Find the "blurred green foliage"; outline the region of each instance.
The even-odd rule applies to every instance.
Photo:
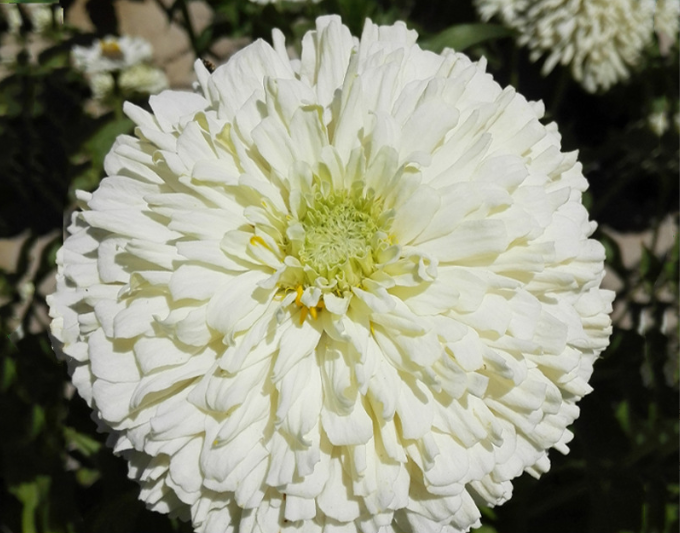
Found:
[[[480,23],[470,2],[395,0],[326,0],[318,4],[283,3],[264,6],[241,0],[205,0],[214,12],[212,24],[200,32],[194,29],[187,0],[157,1],[169,19],[183,26],[196,56],[210,59],[214,44],[222,37],[270,39],[271,28],[280,27],[294,46],[319,14],[340,13],[354,34],[360,34],[366,16],[382,24],[404,19],[421,33],[422,46],[437,51],[449,45],[476,57],[487,56],[490,70],[501,84],[513,83],[527,98],[545,100],[549,119],[559,122],[565,150],[577,149],[592,187],[586,197],[592,216],[601,224],[596,236],[606,246],[608,267],[618,280],[616,324],[610,346],[596,366],[591,383],[595,391],[580,403],[581,415],[572,428],[575,434],[569,456],[551,453],[552,470],[538,481],[525,475],[516,481],[513,499],[502,507],[485,510],[481,533],[670,533],[678,531],[678,325],[667,326],[678,313],[678,129],[673,126],[659,137],[648,125],[649,114],[661,111],[671,117],[678,112],[678,48],[663,56],[655,45],[647,51],[646,62],[631,79],[604,94],[587,94],[561,69],[544,78],[503,26]],[[96,33],[88,35],[67,26],[45,36],[51,44],[33,59],[28,52],[30,29],[13,36],[7,34],[8,25],[0,21],[0,34],[6,46],[11,39],[20,50],[0,84],[0,238],[22,236],[16,269],[0,271],[0,530],[4,533],[150,533],[191,531],[191,526],[145,510],[137,499],[138,487],[127,479],[125,461],[112,455],[83,401],[73,392],[65,365],[55,359],[46,330],[44,294],[38,289],[51,278],[65,212],[74,206],[74,189],[94,190],[103,175],[103,159],[118,134],[132,131],[132,123],[121,114],[120,103],[93,112],[86,104],[90,96],[86,82],[68,65],[70,47],[118,29],[113,0],[89,0],[87,6]],[[649,236],[637,262],[626,261],[617,235],[642,234]],[[676,231],[671,248],[658,253],[663,224],[671,221]]]

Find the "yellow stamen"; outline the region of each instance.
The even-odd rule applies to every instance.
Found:
[[[113,59],[121,59],[123,56],[122,52],[117,42],[108,40],[110,41],[100,41],[100,48],[103,55],[108,58]]]
[[[301,302],[301,298],[303,294],[303,289],[301,285],[299,285],[296,289],[297,296],[296,297],[295,302],[298,307],[302,307],[303,305]]]
[[[263,246],[269,250],[271,251],[270,247],[267,244],[262,237],[256,235],[250,238],[250,244],[254,246],[259,244],[259,245]]]
[[[317,309],[319,308],[317,307],[311,307],[310,306],[309,311],[311,315],[314,319],[317,319],[318,313]]]
[[[303,306],[301,309],[300,314],[300,325],[302,325],[307,316],[308,310],[308,308]]]

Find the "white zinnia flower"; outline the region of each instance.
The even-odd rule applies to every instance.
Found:
[[[566,452],[579,399],[591,390],[587,383],[598,355],[608,343],[612,293],[602,289],[604,248],[588,237],[595,228],[580,200],[587,183],[574,153],[562,153],[556,125],[542,126],[543,106],[499,86],[480,64],[448,49],[439,55],[420,49],[404,23],[381,27],[367,22],[360,41],[335,17],[321,17],[303,40],[301,60],[289,60],[282,32],[274,31],[274,48],[259,39],[211,74],[197,61],[198,93],[165,92],[150,99],[152,114],[128,104],[125,112],[137,123],[136,137],[120,136],[104,163],[108,176],[94,193],[79,192],[83,210],[75,213],[58,260],[58,289],[49,299],[55,346],[68,360],[75,385],[92,408],[141,485],[141,498],[154,510],[188,515],[199,532],[460,532],[479,524],[478,505],[499,505],[511,497],[511,480],[525,471],[537,476],[549,469],[548,448]]]
[[[152,60],[152,47],[150,43],[142,38],[138,37],[125,36],[119,37],[108,36],[103,39],[95,41],[90,47],[74,46],[71,53],[72,59],[75,67],[86,74],[119,71],[137,64]]]
[[[573,77],[588,91],[606,90],[621,80],[628,78],[630,69],[639,63],[644,48],[652,38],[655,0],[475,0],[478,11],[485,21],[497,14],[504,24],[519,31],[518,43],[530,47],[533,62],[547,53],[542,74],[547,75],[559,63],[570,66]]]

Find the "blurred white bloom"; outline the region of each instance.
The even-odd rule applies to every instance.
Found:
[[[667,131],[669,127],[669,123],[668,118],[666,112],[654,112],[649,115],[647,120],[650,128],[656,135],[660,137]]]
[[[54,20],[52,8],[50,4],[23,4],[23,8],[28,11],[28,16],[34,32],[39,33],[43,33],[51,28]]]
[[[166,75],[162,70],[147,64],[142,63],[133,66],[121,71],[118,75],[118,84],[121,94],[125,96],[131,96],[135,94],[156,94],[168,88],[168,81]],[[88,76],[88,81],[94,99],[103,100],[114,92],[115,85],[114,75],[108,72],[96,72]]]
[[[48,298],[56,350],[68,361],[74,384],[109,431],[115,452],[125,456],[149,508],[190,518],[196,531],[208,533],[461,532],[480,524],[478,505],[499,505],[511,497],[512,479],[526,471],[537,476],[549,468],[548,449],[566,453],[579,398],[588,393],[593,363],[609,341],[612,292],[602,290],[604,249],[589,237],[595,228],[580,200],[587,185],[575,153],[562,153],[556,124],[542,125],[543,106],[499,86],[480,63],[447,49],[440,55],[420,49],[403,23],[379,27],[367,21],[360,41],[336,17],[321,17],[303,39],[301,60],[289,60],[282,32],[274,31],[274,48],[259,39],[211,74],[197,61],[198,94],[167,91],[150,99],[152,114],[128,103],[124,111],[137,123],[136,137],[120,136],[104,163],[108,176],[94,193],[78,192],[83,210],[75,213],[58,260],[58,290]]]
[[[528,0],[475,0],[475,4],[478,12],[483,21],[487,21],[497,14],[503,21],[511,21],[519,17],[524,10],[526,10],[529,4]]]
[[[35,285],[30,281],[25,281],[19,285],[18,289],[18,293],[22,301],[27,301],[32,299],[35,293]]]
[[[94,99],[102,99],[111,94],[115,86],[114,75],[118,77],[118,84],[121,94],[130,96],[132,93],[155,94],[168,88],[168,81],[163,71],[147,63],[152,57],[152,49],[151,44],[142,38],[125,36],[118,38],[109,36],[104,39],[97,41],[90,47],[75,46],[72,51],[72,57],[75,67],[84,72],[88,79]]]
[[[152,59],[152,47],[149,42],[139,37],[124,36],[120,37],[109,36],[103,39],[95,41],[90,47],[74,46],[71,54],[75,68],[87,74],[102,72],[119,71],[129,67]]]
[[[97,100],[101,100],[105,98],[113,92],[115,84],[114,79],[112,74],[108,72],[96,72],[87,77],[90,89],[92,93],[92,97]]]
[[[121,72],[119,79],[119,85],[124,94],[134,93],[151,94],[156,94],[168,88],[168,81],[163,71],[157,68],[147,64],[137,64]]]
[[[0,4],[0,8],[4,18],[7,23],[8,27],[8,32],[11,34],[18,34],[20,30],[23,23],[21,13],[17,4]]]
[[[496,14],[507,26],[519,31],[518,43],[529,47],[534,61],[547,54],[542,71],[546,75],[559,63],[570,66],[573,77],[588,91],[606,90],[618,82],[628,77],[630,68],[638,64],[643,50],[652,37],[654,20],[655,0],[475,0],[478,11],[485,21]]]
[[[8,32],[11,34],[18,34],[23,23],[22,12],[30,20],[32,31],[39,34],[51,29],[54,21],[58,23],[63,23],[63,8],[49,4],[36,4],[24,3],[22,4],[0,4],[0,13],[7,22],[8,26]]]

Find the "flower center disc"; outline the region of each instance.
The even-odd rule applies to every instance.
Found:
[[[123,54],[117,42],[113,40],[100,41],[100,45],[101,51],[103,56],[115,60],[123,58]]]
[[[318,196],[313,206],[309,207],[301,222],[305,232],[305,237],[298,254],[301,263],[311,268],[319,275],[330,281],[336,280],[340,289],[359,284],[364,277],[370,275],[374,269],[373,251],[375,245],[381,238],[377,235],[381,229],[376,215],[380,208],[371,199],[350,197],[346,192],[335,192],[326,197]]]

